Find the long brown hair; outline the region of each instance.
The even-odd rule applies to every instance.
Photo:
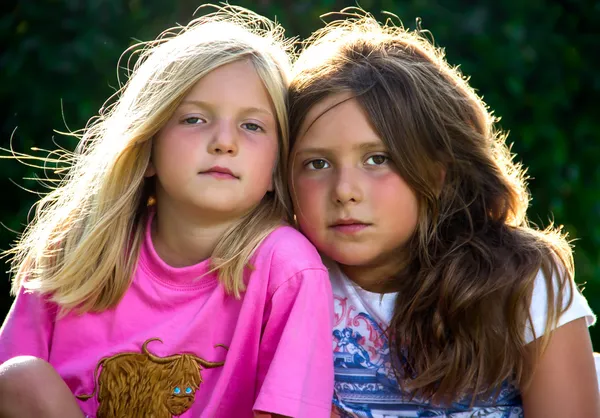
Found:
[[[555,303],[566,297],[571,304],[573,285],[573,264],[570,246],[561,232],[555,229],[538,230],[528,222],[526,215],[529,198],[524,170],[515,162],[505,142],[506,135],[495,127],[495,119],[459,71],[448,64],[442,52],[418,31],[411,31],[390,24],[380,25],[371,15],[360,13],[343,20],[330,23],[310,37],[297,62],[290,89],[290,123],[292,147],[309,109],[326,97],[338,93],[349,93],[358,101],[373,127],[387,147],[398,172],[416,193],[419,204],[419,220],[412,239],[402,253],[410,261],[389,282],[389,291],[398,291],[393,317],[388,329],[394,369],[403,386],[417,394],[443,402],[489,395],[507,381],[526,386],[532,374],[525,337],[525,328],[533,326],[529,311],[536,274],[542,269],[548,289],[548,313],[546,329],[553,329],[566,306]],[[548,342],[549,333],[544,333],[534,353],[537,360]]]

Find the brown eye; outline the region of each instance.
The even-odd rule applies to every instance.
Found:
[[[325,160],[321,159],[314,159],[316,160],[309,161],[306,165],[307,168],[311,170],[321,170],[327,168],[329,168],[329,165]]]
[[[383,155],[373,155],[367,159],[367,165],[381,165],[385,164],[388,160],[389,159],[387,156]]]

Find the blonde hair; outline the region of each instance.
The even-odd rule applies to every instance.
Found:
[[[274,175],[274,192],[266,195],[257,207],[227,231],[218,243],[211,257],[211,265],[228,291],[238,297],[245,288],[244,271],[254,251],[262,241],[290,212],[285,175],[289,145],[286,100],[289,72],[288,47],[283,36],[283,28],[267,19],[240,7],[217,7],[217,11],[193,20],[186,26],[179,26],[163,32],[156,40],[131,47],[141,52],[125,84],[117,94],[118,100],[100,111],[100,115],[77,136],[81,139],[68,170],[58,186],[37,203],[35,217],[12,250],[13,294],[17,293],[21,286],[48,296],[64,310],[101,311],[116,305],[127,290],[135,267],[147,220],[147,200],[153,186],[143,177],[150,158],[153,137],[170,117],[190,88],[201,78],[218,67],[239,60],[251,62],[270,95],[278,123],[279,149],[277,165]]]
[[[494,127],[495,119],[459,71],[449,65],[440,49],[435,47],[420,33],[390,24],[381,25],[370,15],[359,10],[346,20],[332,22],[311,36],[295,65],[290,90],[290,138],[293,146],[310,109],[329,95],[349,92],[364,111],[371,125],[386,146],[399,175],[411,186],[419,201],[419,222],[411,241],[397,254],[405,267],[387,282],[388,290],[398,292],[393,316],[388,329],[393,366],[401,383],[418,394],[440,401],[457,401],[464,396],[487,396],[506,381],[515,382],[524,388],[532,375],[525,339],[525,329],[533,325],[529,310],[536,276],[542,269],[548,289],[548,312],[546,331],[554,329],[560,316],[571,302],[574,290],[571,247],[561,232],[552,228],[541,231],[529,224],[526,214],[529,200],[524,169],[514,162],[505,141],[506,135]],[[542,335],[533,359],[538,359],[551,337],[549,332]]]

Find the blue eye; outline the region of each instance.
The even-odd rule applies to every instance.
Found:
[[[264,129],[260,126],[258,124],[249,122],[250,123],[246,123],[242,124],[243,127],[248,130],[253,132],[257,132],[264,131]]]
[[[186,395],[187,394],[191,394],[192,393],[192,389],[191,387],[187,387],[185,390]]]
[[[181,393],[181,389],[179,387],[175,387],[173,391],[173,393],[177,395]]]
[[[193,125],[203,123],[206,121],[199,117],[190,116],[182,120],[182,123],[188,125]]]

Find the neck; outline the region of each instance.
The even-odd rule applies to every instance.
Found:
[[[154,247],[158,255],[164,262],[173,267],[183,267],[196,264],[210,257],[219,240],[228,228],[232,226],[238,219],[233,219],[216,221],[207,219],[197,213],[193,213],[157,203],[155,219],[152,226],[151,234]]]
[[[395,261],[391,261],[387,263],[379,263],[372,265],[362,265],[358,266],[340,265],[341,270],[350,280],[365,290],[376,293],[391,293],[395,291],[390,284],[390,279],[399,272],[402,267],[402,263]]]

